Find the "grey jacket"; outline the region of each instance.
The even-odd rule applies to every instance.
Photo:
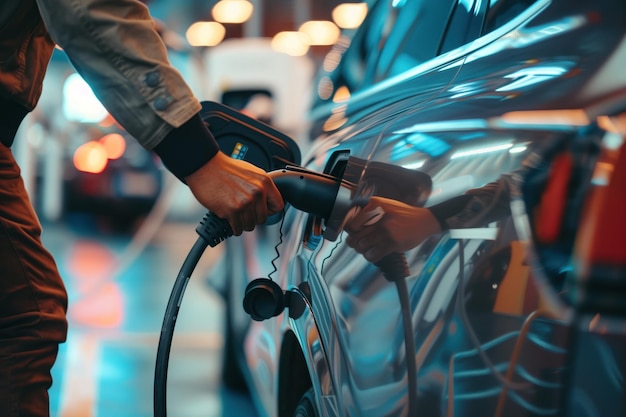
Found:
[[[177,70],[169,64],[164,45],[155,29],[147,8],[137,0],[1,0],[0,5],[0,100],[15,102],[29,111],[33,109],[39,98],[46,69],[55,44],[63,49],[76,69],[91,85],[95,93],[114,118],[147,149],[152,149],[174,128],[180,126],[200,110],[200,105]]]

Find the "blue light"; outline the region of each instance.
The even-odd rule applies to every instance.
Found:
[[[63,88],[63,103],[62,105],[63,113],[67,120],[85,123],[97,123],[103,120],[107,116],[108,112],[94,94],[91,88],[79,74],[75,73],[66,78]]]
[[[420,133],[413,133],[401,140],[395,145],[391,156],[392,160],[400,160],[414,155],[418,152],[422,152],[433,157],[441,156],[450,149],[450,145],[438,138]]]

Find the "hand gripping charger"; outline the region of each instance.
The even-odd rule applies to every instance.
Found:
[[[274,182],[286,203],[323,221],[326,227],[323,237],[333,242],[340,233],[349,210],[366,203],[369,196],[373,194],[404,201],[409,204],[423,204],[430,193],[432,185],[429,177],[423,173],[383,163],[369,162],[349,156],[344,167],[331,175],[311,171],[299,166],[301,156],[298,146],[292,139],[271,127],[222,104],[207,101],[202,103],[201,116],[219,144],[221,151],[234,158],[245,160],[265,170]],[[154,394],[154,417],[166,417],[166,398],[167,370],[174,327],[185,289],[190,276],[207,246],[213,247],[233,235],[228,222],[208,212],[196,227],[198,238],[181,267],[168,302],[161,331],[156,360]],[[261,321],[280,314],[285,307],[283,290],[270,278],[258,278],[248,285],[244,299],[244,309],[254,320]],[[399,291],[409,271],[403,254],[390,254],[377,264],[387,279],[398,284]],[[406,352],[413,352],[413,339],[409,319],[405,324]],[[416,384],[411,382],[416,372],[409,372],[409,392],[417,393]],[[366,184],[369,195],[361,195],[357,184]],[[279,221],[280,217],[271,216],[268,225]],[[408,354],[407,361],[415,355]]]
[[[221,151],[234,158],[247,161],[263,169],[269,173],[286,202],[294,207],[322,218],[329,217],[341,183],[339,179],[325,174],[312,172],[299,167],[301,155],[297,144],[290,138],[271,127],[222,104],[207,101],[202,103],[201,116],[220,146]],[[156,360],[154,387],[154,417],[165,417],[167,413],[167,402],[166,395],[168,362],[175,324],[187,283],[200,258],[207,246],[213,247],[232,235],[232,230],[227,222],[208,212],[196,227],[199,237],[188,254],[179,272],[168,302],[161,330]],[[282,291],[279,286],[266,278],[263,282],[252,282],[246,294],[245,308],[255,320],[261,320],[280,313],[274,303],[282,298]],[[268,224],[281,220],[273,216],[268,220]],[[273,311],[267,311],[268,304]]]

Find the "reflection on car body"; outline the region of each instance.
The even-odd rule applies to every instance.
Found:
[[[610,130],[608,121],[620,121],[626,109],[626,74],[618,68],[626,53],[626,4],[618,0],[586,1],[380,1],[370,3],[370,13],[361,29],[337,47],[334,66],[319,78],[318,91],[324,93],[312,110],[312,145],[303,166],[314,171],[342,174],[351,158],[363,160],[361,178],[383,163],[418,171],[430,177],[432,188],[422,204],[429,208],[491,183],[506,181],[510,187],[498,188],[507,207],[494,218],[469,224],[458,218],[449,230],[432,236],[406,252],[411,323],[415,346],[416,392],[409,392],[403,313],[398,291],[377,268],[347,245],[345,230],[334,240],[323,239],[324,223],[289,208],[282,223],[225,242],[228,251],[229,289],[228,346],[239,360],[245,379],[263,416],[292,416],[298,406],[302,416],[406,416],[412,402],[423,416],[620,416],[624,414],[624,309],[604,307],[598,300],[623,301],[623,260],[610,268],[612,293],[583,285],[567,289],[556,285],[557,279],[598,270],[588,250],[572,263],[572,254],[583,238],[576,231],[585,218],[579,215],[598,187],[598,165],[615,174],[625,128]],[[554,154],[569,154],[584,158],[584,163],[569,165],[581,185],[563,207],[570,235],[560,236],[570,247],[540,244],[533,230],[537,205],[523,199],[545,187]],[[260,276],[270,276],[290,295],[288,312],[262,322],[248,320],[240,306],[247,282]],[[525,182],[517,174],[536,155],[545,156],[544,177]],[[549,155],[550,144],[577,142],[598,144],[598,154],[587,154],[562,146]],[[562,249],[556,276],[544,261]],[[347,101],[332,104],[332,99],[344,86],[353,94]],[[589,266],[581,271],[578,260]]]

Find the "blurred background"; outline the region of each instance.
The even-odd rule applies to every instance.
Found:
[[[112,119],[68,61],[62,50],[54,51],[40,103],[21,125],[13,150],[44,229],[43,240],[56,259],[70,296],[68,341],[61,346],[50,393],[52,417],[141,417],[153,415],[152,394],[157,343],[167,301],[180,266],[197,236],[194,229],[204,213],[184,185],[165,170],[158,159],[142,148]],[[331,0],[145,0],[170,53],[171,62],[184,75],[199,99],[223,102],[277,127],[298,141],[306,150],[306,112],[315,95],[315,75],[331,48],[360,23],[367,9],[366,3]],[[190,282],[177,323],[170,361],[168,399],[170,416],[191,416],[254,415],[246,393],[227,390],[221,386],[222,330],[223,301],[206,285],[219,267],[220,247],[207,249]]]

